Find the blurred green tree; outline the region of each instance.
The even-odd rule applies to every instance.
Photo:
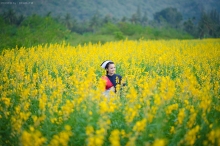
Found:
[[[154,20],[160,23],[161,22],[161,18],[162,18],[173,27],[178,27],[178,26],[182,19],[182,14],[179,12],[178,12],[176,8],[169,7],[167,8],[166,8],[160,11],[161,12],[156,12],[154,15]]]

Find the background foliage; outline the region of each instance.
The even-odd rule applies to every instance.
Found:
[[[108,41],[114,41],[128,39],[134,40],[141,39],[183,39],[215,37],[213,38],[220,37],[220,23],[219,14],[216,9],[209,12],[203,12],[198,24],[195,23],[193,18],[182,22],[182,14],[174,8],[167,8],[154,14],[154,20],[148,20],[145,14],[143,17],[138,6],[136,13],[135,13],[129,18],[123,17],[119,22],[108,16],[102,18],[98,12],[89,20],[81,22],[71,18],[69,14],[66,15],[65,19],[60,19],[52,17],[50,12],[45,16],[41,16],[34,14],[30,16],[17,15],[14,10],[9,10],[0,15],[0,28],[1,26],[0,34],[1,40],[0,49],[19,47],[30,47],[38,44],[55,43],[60,43],[65,41],[72,45],[82,44],[91,42],[95,43],[99,42],[104,43]]]

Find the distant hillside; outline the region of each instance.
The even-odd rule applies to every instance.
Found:
[[[174,7],[178,9],[178,11],[182,13],[184,19],[194,17],[198,18],[203,10],[206,11],[210,11],[211,9],[215,9],[220,13],[220,0],[61,0],[63,1],[57,0],[32,0],[29,2],[22,2],[19,0],[9,0],[8,2],[4,1],[0,1],[0,13],[8,10],[9,9],[13,9],[17,14],[30,15],[35,13],[41,15],[45,15],[51,12],[51,16],[64,18],[68,12],[72,18],[73,17],[81,20],[85,20],[92,17],[96,13],[100,13],[100,15],[104,17],[104,16],[108,15],[115,18],[120,19],[124,16],[129,17],[136,12],[138,7],[140,8],[142,15],[146,12],[149,19],[152,19],[154,13],[160,11],[165,8],[170,7]]]

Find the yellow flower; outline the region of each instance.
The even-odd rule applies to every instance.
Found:
[[[109,139],[111,143],[112,146],[120,146],[120,131],[117,129],[116,129],[112,131],[110,136]]]
[[[175,129],[173,125],[170,130],[170,133],[173,134],[175,133]]]
[[[57,145],[55,146],[62,145],[68,145],[70,137],[71,135],[72,137],[72,133],[71,130],[70,132],[71,128],[69,125],[65,125],[65,130],[60,132],[61,133],[57,133],[59,134],[54,135],[49,144],[51,146]]]
[[[31,129],[31,132],[30,133],[26,131],[22,132],[21,139],[21,144],[25,146],[31,146],[35,145],[33,146],[38,146],[43,145],[46,141],[46,137],[45,139],[39,131],[35,131],[32,127]]]
[[[168,115],[172,113],[173,110],[177,110],[178,108],[178,104],[177,103],[175,104],[169,105],[166,110],[166,114]]]
[[[104,101],[103,100],[100,104],[100,113],[103,114],[107,112],[108,112],[109,109],[107,103]]]
[[[94,144],[97,146],[101,146],[102,145],[104,141],[104,137],[100,135],[98,136],[96,136],[95,139]]]
[[[133,131],[137,132],[141,132],[145,130],[147,120],[145,119],[140,120],[142,121],[137,121],[134,127],[133,126]]]
[[[93,111],[89,111],[89,114],[91,117],[93,113],[91,112]]]
[[[177,121],[179,125],[180,123],[180,126],[183,122],[185,115],[185,109],[183,108],[179,110],[178,117],[178,121]]]
[[[46,94],[43,94],[41,98],[39,100],[39,108],[43,111],[45,111],[45,107],[47,102],[47,98]]]
[[[93,134],[94,132],[94,130],[92,126],[87,126],[86,129],[86,134],[89,135]]]
[[[199,132],[200,128],[198,125],[196,127],[188,131],[185,136],[184,141],[185,141],[187,145],[194,145],[196,138],[196,134]]]
[[[124,130],[121,130],[121,134],[122,138],[126,137],[126,134]]]
[[[65,125],[65,130],[70,131],[71,131],[71,127],[69,125]]]
[[[153,146],[165,146],[165,140],[163,139],[157,139],[153,142]]]
[[[11,99],[10,98],[2,97],[0,100],[7,106],[5,107],[9,107],[11,103],[10,102]]]

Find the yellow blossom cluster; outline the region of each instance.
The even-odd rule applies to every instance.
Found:
[[[68,146],[68,141],[69,143],[70,136],[72,136],[71,127],[69,125],[65,125],[65,130],[60,132],[59,134],[53,136],[53,137],[49,144],[51,146],[57,146],[61,145],[64,146]]]
[[[189,130],[186,134],[184,139],[180,141],[180,144],[184,144],[189,145],[191,146],[195,144],[195,140],[197,139],[197,133],[199,132],[200,128],[198,125],[197,126]]]
[[[30,127],[29,133],[28,131],[23,131],[22,133],[21,140],[21,144],[25,146],[38,146],[42,145],[46,142],[46,138],[43,137],[40,131],[34,129],[34,127]]]
[[[108,117],[103,116],[105,117],[100,118],[97,124],[98,125],[99,125],[98,129],[94,130],[95,129],[91,126],[87,126],[86,129],[86,135],[88,136],[87,139],[87,145],[92,146],[94,145],[99,146],[103,145],[105,137],[107,133],[108,128],[109,130],[109,124],[110,126],[111,122],[108,118]]]
[[[206,141],[204,141],[204,145],[208,145],[208,143],[211,143],[213,145],[220,145],[220,129],[219,128],[211,131],[207,134],[208,140]]]
[[[147,120],[145,119],[140,120],[142,121],[137,121],[133,128],[133,131],[140,132],[145,130]]]
[[[197,112],[195,111],[194,107],[191,107],[190,110],[189,121],[187,123],[188,128],[192,128],[192,127],[194,124],[197,116]]]
[[[120,131],[117,129],[116,129],[112,131],[110,136],[109,139],[111,143],[112,146],[120,146],[121,145],[120,142]]]
[[[173,110],[177,110],[178,108],[178,104],[176,102],[175,104],[169,105],[166,110],[166,114],[168,115],[172,113]]]
[[[185,117],[185,110],[186,109],[182,108],[179,110],[178,117],[177,124],[181,124],[180,125],[182,124]]]
[[[153,146],[165,146],[165,140],[163,139],[156,139],[153,144]]]

